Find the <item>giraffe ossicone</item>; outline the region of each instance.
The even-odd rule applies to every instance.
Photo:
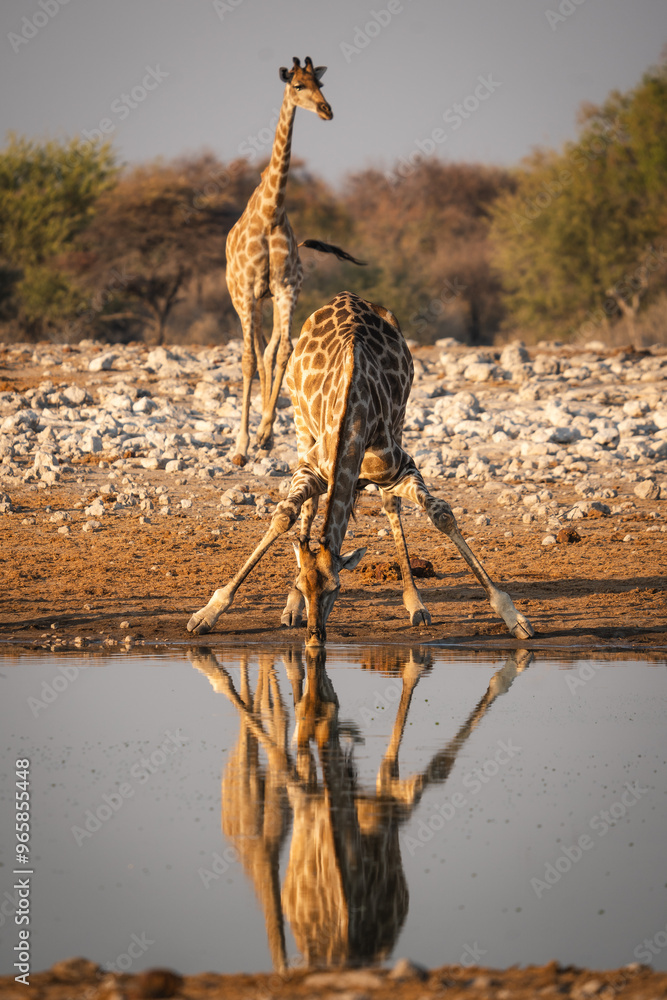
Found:
[[[292,318],[303,280],[303,272],[298,246],[307,246],[361,264],[340,248],[319,241],[307,240],[298,245],[285,210],[285,191],[290,162],[294,116],[298,107],[314,112],[325,121],[333,119],[333,110],[322,94],[321,83],[326,67],[315,67],[308,56],[303,67],[295,56],[292,69],[282,67],[279,74],[285,89],[270,159],[241,217],[228,234],[226,245],[226,280],[231,299],[242,325],[244,345],[242,361],[243,389],[240,426],[233,461],[242,467],[246,463],[249,445],[249,423],[251,383],[255,373],[259,374],[262,408],[262,416],[256,439],[259,449],[270,449],[279,393],[288,359],[292,350],[291,335]],[[273,298],[273,327],[268,342],[262,328],[262,305],[269,298]]]
[[[299,461],[286,498],[278,504],[269,528],[261,542],[227,586],[215,592],[208,604],[191,617],[187,628],[198,635],[209,631],[232,602],[237,589],[278,536],[290,529],[301,514],[297,576],[281,620],[287,627],[300,625],[304,607],[307,613],[306,644],[318,646],[326,641],[326,623],[340,590],[340,570],[355,568],[364,550],[342,555],[341,549],[358,490],[371,482],[379,488],[395,542],[403,581],[403,601],[412,625],[432,623],[414,582],[400,515],[401,498],[411,501],[423,510],[437,529],[450,538],[484,589],[492,607],[516,638],[529,638],[535,633],[528,619],[516,609],[509,595],[496,587],[460,533],[450,505],[430,493],[411,456],[402,447],[403,422],[413,377],[413,361],[397,320],[390,311],[345,291],[307,318],[287,368],[286,384],[293,402]],[[330,497],[318,547],[311,549],[310,535],[320,496],[328,492]]]

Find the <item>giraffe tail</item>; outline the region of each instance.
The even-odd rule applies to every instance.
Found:
[[[359,260],[348,253],[344,250],[337,246],[317,240],[312,239],[308,239],[297,245],[300,247],[305,247],[325,253],[330,253],[335,254],[338,259],[342,260],[346,260],[360,266],[365,266],[367,262]]]

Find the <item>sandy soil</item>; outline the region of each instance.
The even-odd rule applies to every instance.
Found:
[[[146,517],[138,505],[112,513],[114,494],[98,492],[108,482],[106,469],[75,467],[51,488],[12,487],[12,511],[2,515],[0,643],[15,646],[125,648],[133,644],[203,644],[300,641],[303,631],[280,628],[280,616],[295,567],[291,535],[278,540],[239,591],[234,604],[208,636],[195,640],[185,629],[191,613],[207,602],[213,590],[227,581],[268,527],[269,516],[257,516],[251,506],[234,521],[221,520],[220,491],[233,486],[278,497],[279,479],[247,480],[242,470],[217,484],[176,484],[165,472],[137,470],[132,482],[168,486],[171,514],[164,517],[157,508]],[[438,491],[455,508],[462,531],[496,583],[508,592],[536,629],[536,638],[520,643],[527,648],[667,648],[667,532],[646,529],[663,526],[667,502],[641,500],[632,494],[632,484],[618,482],[616,504],[631,500],[635,505],[624,513],[572,522],[581,540],[544,547],[545,522],[522,523],[526,507],[499,508],[478,484],[449,481]],[[404,512],[410,554],[432,562],[434,574],[416,581],[432,617],[431,626],[412,627],[403,608],[401,586],[391,565],[395,557],[392,536],[377,537],[386,524],[377,495],[364,493],[361,498],[348,547],[366,546],[368,551],[356,571],[344,575],[342,592],[329,620],[328,635],[330,642],[415,644],[430,642],[486,648],[517,645],[491,610],[483,592],[451,543],[417,512]],[[97,530],[86,532],[83,508],[99,495],[108,509]],[[579,499],[570,486],[549,485],[555,501],[570,505]],[[474,522],[481,512],[489,515],[491,524],[480,527]],[[52,520],[60,511],[72,520]],[[182,508],[179,501],[192,499],[192,507]]]

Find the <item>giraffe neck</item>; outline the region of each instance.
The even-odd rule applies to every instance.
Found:
[[[262,175],[262,201],[264,210],[274,216],[284,210],[285,195],[287,178],[290,164],[293,127],[296,106],[289,99],[286,89],[282,104],[269,163]]]
[[[336,555],[340,553],[349,520],[354,506],[357,484],[365,450],[363,434],[363,413],[356,420],[348,407],[339,434],[339,443],[333,470],[329,502],[320,542]]]

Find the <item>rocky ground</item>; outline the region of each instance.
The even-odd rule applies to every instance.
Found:
[[[667,995],[667,973],[657,973],[637,963],[612,971],[598,972],[558,966],[556,962],[543,966],[501,971],[455,966],[426,970],[404,959],[397,962],[392,969],[356,969],[333,971],[295,970],[282,974],[222,976],[212,973],[183,977],[169,970],[149,970],[138,975],[106,974],[92,962],[82,959],[62,961],[48,971],[32,977],[28,987],[0,977],[3,1000],[135,1000],[172,997],[178,1000],[428,1000],[445,997],[449,1000],[531,1000],[537,997],[568,997],[572,1000],[595,998],[602,1000],[656,1000]]]
[[[283,399],[276,427],[276,445],[270,456],[254,456],[242,471],[231,462],[239,417],[241,344],[236,341],[224,346],[191,349],[40,344],[0,347],[0,511],[3,590],[0,600],[0,644],[124,649],[133,645],[192,641],[185,628],[188,619],[233,572],[266,530],[276,502],[284,495],[296,457],[291,406]],[[446,340],[434,348],[415,348],[416,377],[406,421],[405,441],[434,492],[450,501],[465,535],[495,581],[507,589],[538,631],[530,646],[642,645],[664,648],[667,631],[665,584],[667,525],[667,350],[606,352],[599,344],[577,349],[546,344],[529,351],[512,344],[501,352],[473,351]],[[344,589],[329,622],[332,641],[507,644],[507,631],[489,609],[482,591],[453,548],[418,510],[403,508],[411,554],[422,559],[420,587],[433,624],[412,628],[403,609],[392,540],[376,493],[364,491],[348,534],[350,547],[368,548],[358,570],[344,577]],[[285,595],[295,569],[290,538],[280,539],[247,581],[206,642],[300,641],[300,635],[278,628]]]
[[[471,546],[537,630],[534,640],[511,639],[452,545],[417,511],[404,507],[406,534],[432,624],[413,628],[403,610],[393,545],[376,492],[364,490],[348,533],[350,546],[368,548],[358,569],[343,578],[343,590],[328,624],[332,642],[409,645],[434,642],[475,648],[640,649],[653,659],[667,649],[667,350],[607,352],[599,343],[576,349],[546,343],[528,351],[516,344],[499,351],[472,351],[449,341],[414,350],[416,374],[404,439],[434,493],[448,499]],[[0,598],[0,646],[10,655],[26,648],[121,653],[134,647],[181,644],[300,643],[303,633],[279,628],[286,590],[295,574],[290,538],[280,539],[253,573],[211,635],[195,641],[186,630],[187,620],[230,576],[264,533],[296,459],[291,406],[283,399],[276,427],[276,445],[270,456],[254,456],[243,470],[231,463],[240,403],[240,342],[204,349],[117,347],[85,342],[74,347],[49,344],[0,346],[0,504],[2,587]],[[517,998],[553,995],[649,998],[667,996],[667,978],[638,965],[600,973],[551,965],[520,970],[444,969],[354,970],[329,973],[295,970],[284,976],[180,976],[156,972],[130,977],[105,977],[93,963],[76,960],[32,976],[29,987],[0,978],[0,997],[102,1000],[159,997],[283,1000],[300,997],[413,1000],[442,996]]]

